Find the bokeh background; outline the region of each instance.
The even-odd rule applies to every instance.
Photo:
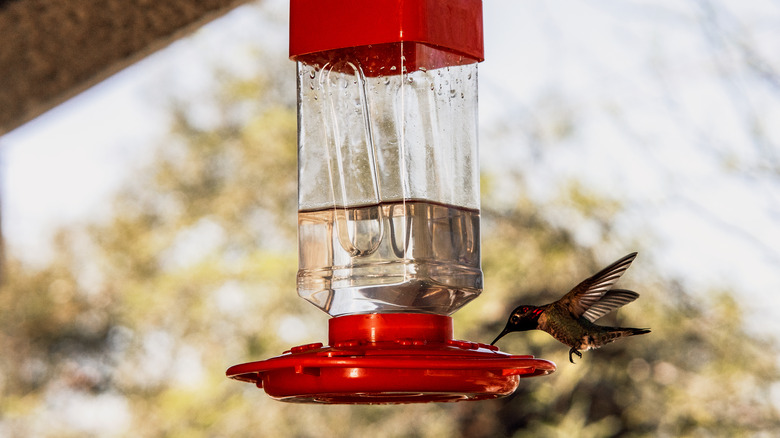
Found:
[[[392,406],[320,406],[277,403],[252,386],[223,377],[230,365],[276,356],[293,345],[326,340],[327,316],[297,296],[295,65],[287,59],[287,1],[267,0],[241,7],[0,138],[4,256],[0,294],[0,437],[151,436],[420,436],[594,436],[777,436],[780,432],[780,375],[777,336],[780,331],[780,34],[780,3],[767,0],[610,1],[587,4],[569,0],[485,1],[486,61],[480,65],[480,145],[482,168],[483,295],[454,315],[456,338],[489,342],[502,327],[509,312],[518,303],[543,304],[559,297],[579,281],[629,251],[641,253],[619,285],[639,292],[642,297],[603,322],[652,328],[652,333],[589,352],[575,365],[568,363],[567,349],[543,333],[514,334],[501,341],[502,350],[554,360],[560,368],[553,375],[523,380],[514,396],[494,401]]]

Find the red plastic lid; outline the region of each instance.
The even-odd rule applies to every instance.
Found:
[[[509,355],[490,345],[452,339],[452,319],[446,316],[426,314],[368,314],[337,317],[329,321],[329,346],[317,343],[295,347],[280,356],[263,361],[235,365],[227,370],[227,377],[256,384],[275,399],[292,402],[338,403],[353,404],[436,402],[489,399],[509,395],[517,388],[520,378],[549,374],[556,369],[555,363],[525,355]]]
[[[290,58],[295,59],[302,55],[344,48],[400,42],[417,42],[448,49],[479,61],[484,60],[482,12],[482,0],[290,0]]]

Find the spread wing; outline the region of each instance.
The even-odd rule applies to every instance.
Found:
[[[625,305],[633,301],[638,298],[639,294],[629,290],[615,289],[608,291],[594,304],[581,315],[583,317],[591,322],[595,322],[595,321],[616,309]]]
[[[558,301],[577,319],[602,300],[607,298],[603,306],[598,307],[586,318],[592,321],[614,309],[634,300],[638,295],[629,291],[616,291],[612,294],[605,296],[621,276],[628,268],[638,253],[634,252],[618,260],[579,284],[562,298]]]

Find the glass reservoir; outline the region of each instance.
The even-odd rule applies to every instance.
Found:
[[[299,138],[299,268],[297,280],[298,294],[333,316],[362,313],[410,312],[449,315],[480,294],[483,285],[480,262],[479,175],[477,140],[477,60],[442,48],[415,42],[395,42],[319,52],[297,57]]]

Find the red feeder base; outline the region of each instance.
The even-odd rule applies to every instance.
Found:
[[[516,390],[520,378],[549,374],[557,369],[554,363],[527,355],[509,355],[490,345],[452,339],[453,327],[451,317],[431,314],[398,314],[350,315],[329,319],[329,347],[318,343],[295,347],[279,356],[267,360],[236,365],[227,370],[227,376],[236,380],[254,383],[274,399],[290,402],[346,404],[370,404],[444,402],[491,399],[508,395]]]

